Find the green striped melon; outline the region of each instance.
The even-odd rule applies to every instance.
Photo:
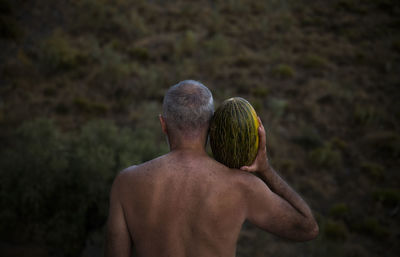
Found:
[[[210,125],[210,143],[213,155],[216,160],[231,168],[238,168],[252,164],[257,154],[259,141],[258,131],[259,123],[257,119],[257,115],[254,109],[248,101],[240,97],[234,97],[224,101],[215,112]]]

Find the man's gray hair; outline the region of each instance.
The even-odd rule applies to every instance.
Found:
[[[213,97],[209,89],[200,82],[192,80],[186,80],[178,83],[167,90],[163,102],[163,111],[162,116],[167,121],[167,125],[182,131],[198,131],[206,126],[208,127],[214,112]]]

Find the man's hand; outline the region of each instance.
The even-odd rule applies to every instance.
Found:
[[[251,165],[249,166],[244,166],[240,168],[241,170],[249,172],[260,172],[268,169],[269,165],[268,160],[266,149],[266,133],[263,125],[260,118],[258,116],[259,128],[258,126],[259,142],[259,146],[257,154],[255,159]]]

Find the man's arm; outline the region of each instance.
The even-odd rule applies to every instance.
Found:
[[[121,182],[121,174],[119,174],[115,180],[112,187],[110,197],[109,218],[108,216],[105,248],[105,257],[131,257],[131,238],[128,229],[123,209],[121,203],[118,190]]]
[[[247,215],[250,222],[268,231],[280,236],[290,239],[300,241],[304,241],[314,239],[318,234],[318,226],[309,207],[305,202],[277,173],[269,164],[266,152],[266,138],[265,131],[260,119],[259,120],[260,125],[259,130],[260,142],[258,154],[254,162],[251,166],[245,166],[240,169],[250,172],[257,172],[263,181],[256,179],[249,190],[248,207],[248,211]]]

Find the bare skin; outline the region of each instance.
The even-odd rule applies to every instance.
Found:
[[[167,130],[166,122],[160,117],[163,132],[168,135],[171,152],[154,160],[126,169],[117,176],[112,187],[110,201],[110,210],[107,229],[106,256],[130,256],[133,243],[138,255],[147,257],[162,256],[184,257],[189,256],[208,257],[219,256],[224,257],[235,256],[237,239],[242,225],[246,219],[264,230],[285,238],[300,241],[312,240],[318,233],[318,227],[308,206],[295,191],[285,183],[267,162],[265,131],[261,123],[259,130],[260,140],[259,152],[254,163],[239,170],[230,169],[209,157],[205,151],[207,129],[195,135],[177,134]],[[252,173],[257,171],[261,176],[262,180]]]

